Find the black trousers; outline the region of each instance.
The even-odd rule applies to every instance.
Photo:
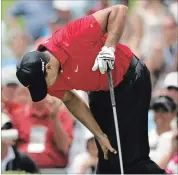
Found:
[[[114,89],[115,93],[117,113],[118,117],[118,123],[120,135],[121,143],[122,154],[125,174],[161,174],[165,173],[164,170],[160,169],[154,162],[150,160],[149,155],[148,130],[148,111],[150,103],[151,95],[151,86],[150,75],[149,71],[145,65],[139,60],[134,56],[133,60],[122,82]],[[110,91],[99,91],[95,92],[89,92],[89,102],[90,108],[96,120],[102,129],[107,135],[113,147],[117,150],[117,143],[114,122],[113,114],[110,97]],[[118,156],[111,153],[109,153],[109,160],[104,160],[102,150],[97,142],[97,146],[99,151],[99,160],[97,174],[120,174],[120,166]]]

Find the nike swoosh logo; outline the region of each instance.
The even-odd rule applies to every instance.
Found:
[[[74,72],[78,72],[78,64],[76,68],[74,71]]]

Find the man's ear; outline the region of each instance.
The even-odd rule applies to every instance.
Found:
[[[49,63],[47,63],[45,67],[46,69],[47,72],[50,68],[51,70],[51,64]]]

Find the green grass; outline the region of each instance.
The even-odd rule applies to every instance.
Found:
[[[16,1],[14,0],[2,0],[1,3],[1,8],[2,12],[1,10],[2,18],[4,20],[6,20],[6,15],[8,8]]]

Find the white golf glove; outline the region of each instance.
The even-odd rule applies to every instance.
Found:
[[[95,60],[94,67],[93,65],[92,71],[96,71],[99,67],[99,69],[102,75],[103,74],[106,72],[108,71],[106,70],[113,69],[114,69],[115,54],[113,53],[115,53],[115,49],[111,47],[107,48],[109,47],[104,46],[97,56]]]

